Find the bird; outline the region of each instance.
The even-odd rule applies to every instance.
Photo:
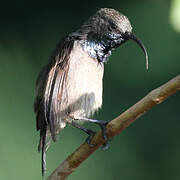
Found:
[[[36,128],[40,133],[40,138],[38,147],[38,151],[42,151],[42,175],[44,176],[46,169],[46,151],[51,141],[57,141],[57,136],[61,131],[68,124],[80,129],[89,135],[86,140],[89,146],[93,146],[91,140],[95,133],[95,132],[82,126],[83,122],[91,122],[97,124],[101,127],[103,136],[106,142],[108,140],[106,132],[106,127],[109,121],[98,120],[89,118],[102,106],[103,86],[104,65],[108,62],[111,52],[129,40],[133,40],[141,47],[146,58],[146,65],[148,69],[148,55],[145,47],[141,40],[136,37],[133,33],[131,24],[128,18],[120,12],[110,8],[101,8],[85,22],[77,30],[66,35],[57,45],[54,51],[50,57],[48,63],[44,66],[40,72],[36,82],[35,93],[34,110],[36,118]]]

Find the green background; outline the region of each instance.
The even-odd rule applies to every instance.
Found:
[[[170,7],[170,1],[166,0],[138,0],[134,1],[120,0],[104,1],[100,0],[84,1],[47,1],[24,1],[7,1],[1,3],[0,12],[0,80],[1,84],[0,89],[0,180],[22,179],[31,180],[36,180],[41,179],[41,156],[37,151],[37,146],[39,138],[39,134],[35,128],[35,117],[33,111],[34,89],[36,79],[41,67],[47,63],[48,58],[58,42],[62,37],[75,30],[91,15],[95,13],[100,7],[111,7],[127,15],[131,22],[135,33],[144,43],[147,49],[149,56],[149,70],[146,72],[145,63],[145,58],[140,48],[133,41],[129,41],[116,50],[105,67],[104,86],[104,100],[102,109],[94,118],[98,119],[109,120],[113,119],[143,97],[153,89],[161,85],[177,75],[180,70],[180,34],[174,31],[169,21]],[[105,151],[100,149],[85,161],[68,179],[71,180],[89,179],[117,180],[121,179],[126,180],[152,180],[150,179],[159,180],[180,180],[180,116],[179,112],[180,108],[180,93],[177,93],[161,104],[155,107],[139,119],[110,142],[110,148]],[[61,133],[59,140],[51,145],[47,153],[47,176],[72,152],[85,140],[86,134],[68,125]],[[90,125],[91,129],[95,126]]]

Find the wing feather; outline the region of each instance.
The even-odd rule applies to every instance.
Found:
[[[50,58],[49,62],[43,69],[39,75],[39,76],[36,83],[36,96],[34,106],[34,110],[36,114],[36,120],[37,130],[39,130],[40,128],[41,134],[40,132],[41,140],[39,141],[42,141],[42,137],[46,133],[42,133],[47,127],[48,125],[50,130],[52,138],[55,141],[56,130],[55,125],[55,121],[56,123],[58,117],[57,114],[57,110],[60,110],[60,105],[63,87],[63,86],[67,72],[68,63],[71,51],[73,47],[74,41],[71,37],[66,37],[65,39],[58,44],[56,49],[53,54]]]
[[[42,150],[42,174],[43,176],[46,170],[46,153],[47,135],[48,125],[50,130],[53,141],[55,141],[56,132],[55,123],[58,119],[58,113],[56,112],[60,111],[60,104],[62,95],[63,87],[65,82],[65,78],[67,77],[68,66],[69,59],[74,42],[74,40],[72,37],[68,36],[58,44],[56,49],[52,56],[51,57],[48,64],[44,67],[40,73],[36,82],[35,99],[34,105],[34,109],[36,116],[36,126],[37,130],[40,130],[40,139],[38,147],[38,151]]]

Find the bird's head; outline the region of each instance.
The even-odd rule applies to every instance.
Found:
[[[85,27],[87,26],[91,31],[91,32],[100,36],[106,35],[117,36],[119,37],[122,36],[127,33],[128,34],[132,34],[132,29],[131,24],[127,17],[117,11],[113,9],[107,8],[102,8],[94,15],[90,17],[88,21],[81,27]]]
[[[90,17],[88,21],[87,21],[83,24],[78,32],[80,33],[78,34],[82,34],[82,37],[86,37],[89,41],[95,41],[100,42],[106,47],[104,51],[104,52],[108,54],[111,50],[118,47],[125,42],[130,39],[136,42],[142,49],[146,57],[146,64],[148,69],[148,57],[147,52],[143,44],[132,32],[132,27],[130,22],[126,16],[115,10],[110,8],[102,8],[94,15]]]

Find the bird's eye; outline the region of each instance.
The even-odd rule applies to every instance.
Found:
[[[109,27],[107,28],[111,31],[115,30],[116,28],[117,30],[117,27],[115,23],[113,22],[109,22]]]
[[[112,29],[116,29],[118,27],[113,23],[112,22],[111,27]]]

